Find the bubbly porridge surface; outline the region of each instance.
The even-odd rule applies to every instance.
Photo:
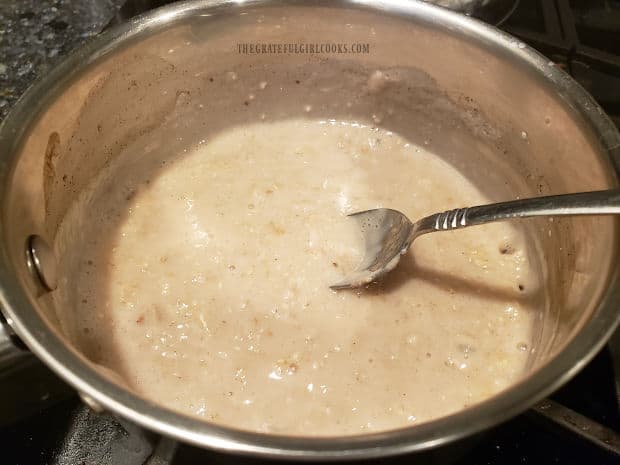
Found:
[[[389,429],[441,417],[490,397],[516,380],[524,372],[532,340],[532,309],[527,303],[527,290],[536,283],[522,232],[512,224],[502,223],[421,237],[386,282],[357,291],[334,292],[328,288],[360,262],[362,246],[354,222],[345,218],[347,213],[382,206],[399,209],[413,219],[441,210],[489,202],[464,176],[438,157],[388,131],[350,122],[294,119],[233,128],[195,147],[186,155],[169,160],[156,176],[131,179],[92,202],[107,202],[105,208],[121,219],[113,226],[101,221],[87,234],[89,255],[81,258],[86,264],[68,264],[56,299],[76,307],[74,338],[92,360],[118,373],[128,386],[147,398],[181,412],[244,429],[303,435],[337,435]]]

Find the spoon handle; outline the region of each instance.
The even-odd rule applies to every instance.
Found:
[[[538,216],[577,215],[597,215],[620,214],[620,189],[577,193],[531,198],[451,210],[429,216],[422,219],[414,226],[415,236],[431,232],[450,230],[514,218],[520,218]]]

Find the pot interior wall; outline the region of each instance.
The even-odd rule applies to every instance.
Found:
[[[79,263],[80,250],[72,250],[73,241],[56,237],[58,228],[79,197],[91,194],[93,182],[122,182],[124,173],[139,171],[146,156],[166,159],[183,156],[183,150],[234,125],[303,116],[373,122],[428,148],[469,177],[489,198],[498,201],[521,197],[603,189],[616,181],[592,130],[543,75],[492,44],[488,37],[473,37],[460,30],[449,30],[422,17],[402,18],[365,11],[331,7],[238,7],[234,9],[205,11],[205,16],[181,17],[171,25],[135,37],[119,49],[103,55],[51,94],[45,110],[26,134],[10,188],[7,231],[15,267],[24,285],[32,291],[32,303],[79,351],[89,355],[88,340],[72,317],[73,308],[54,308],[49,294],[38,298],[22,254],[28,235],[35,233],[54,243],[59,263]],[[523,222],[538,254],[529,258],[540,267],[541,287],[529,291],[540,309],[532,371],[554,355],[593,314],[604,290],[615,255],[615,225],[611,218],[533,219]],[[306,43],[369,44],[369,54],[240,54],[238,44],[255,42],[283,44]],[[377,69],[386,77],[377,83]],[[73,232],[79,238],[79,218]],[[513,42],[517,55],[520,45]]]

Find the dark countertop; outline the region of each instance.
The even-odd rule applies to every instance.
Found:
[[[15,102],[32,83],[75,48],[99,32],[110,20],[125,0],[0,0],[0,121],[4,118]]]

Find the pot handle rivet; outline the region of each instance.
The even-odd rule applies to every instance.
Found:
[[[33,276],[38,280],[38,284],[46,291],[51,291],[57,288],[57,277],[56,260],[50,247],[39,235],[31,235],[27,241],[27,257],[29,268],[33,269]]]

